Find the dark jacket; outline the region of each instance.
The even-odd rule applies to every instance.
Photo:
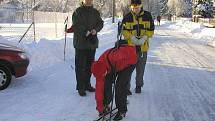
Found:
[[[93,37],[87,38],[86,35],[87,31],[94,29],[98,32],[103,28],[103,21],[101,17],[100,18],[100,13],[92,6],[84,6],[83,3],[80,7],[75,10],[73,14],[72,19],[74,30],[74,35],[73,42],[74,48],[79,49],[96,49],[98,46],[98,40],[97,35]]]
[[[104,102],[104,88],[105,76],[113,71],[112,69],[111,71],[111,65],[114,66],[116,72],[122,71],[124,69],[132,65],[136,64],[137,60],[136,50],[134,46],[131,46],[125,45],[118,48],[119,49],[114,48],[106,50],[99,58],[98,61],[95,61],[92,66],[91,69],[91,71],[96,78],[96,93],[95,95],[97,107],[96,109],[101,113],[104,109],[103,100]]]
[[[160,21],[161,20],[161,16],[157,16],[157,21]]]

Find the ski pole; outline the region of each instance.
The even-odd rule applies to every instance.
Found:
[[[108,59],[108,55],[112,52],[111,51],[115,51],[113,48],[109,53],[107,56],[107,58],[108,62],[111,67],[111,69],[113,72],[114,79],[113,82],[112,96],[111,107],[110,117],[109,121],[111,121],[112,117],[113,105],[113,99],[115,95],[116,83],[117,77],[118,79],[117,73],[115,69],[116,65],[114,66],[112,65],[109,58]],[[121,33],[122,27],[122,23],[120,22],[118,22],[118,29],[117,40],[117,44],[115,49],[118,49],[119,47],[119,40],[121,40],[121,35],[122,37]]]
[[[110,117],[109,121],[111,121],[112,117],[113,107],[113,101],[115,93],[116,83],[117,76],[115,70],[114,72],[114,76],[115,78],[113,84],[112,95],[111,108]]]
[[[65,30],[63,31],[65,31],[65,35],[64,48],[64,62],[65,60],[66,48],[66,44],[67,32],[66,33],[68,21],[68,15],[64,22],[65,26]]]
[[[103,115],[98,117],[98,119],[93,120],[95,121],[99,121],[103,120],[105,116],[107,116],[110,112],[111,114],[111,110],[109,111],[104,113]],[[113,112],[113,111],[117,110],[116,106],[112,111]],[[113,116],[114,114],[116,113],[112,113]]]

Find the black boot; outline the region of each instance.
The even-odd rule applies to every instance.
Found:
[[[95,92],[95,88],[91,86],[86,89],[86,90],[90,92]]]
[[[82,96],[86,96],[86,94],[85,90],[81,89],[79,90],[78,91],[79,95]]]
[[[136,86],[135,93],[141,93],[141,86]]]
[[[126,113],[127,112],[120,112],[118,111],[116,115],[113,119],[114,121],[118,121],[123,119],[125,117]]]

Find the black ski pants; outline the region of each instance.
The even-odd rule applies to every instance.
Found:
[[[76,88],[78,90],[83,90],[81,89],[85,90],[92,85],[90,83],[91,73],[91,66],[94,60],[95,56],[95,54],[96,50],[82,49],[75,49],[75,65],[76,79],[77,83]]]
[[[110,104],[111,101],[113,96],[112,95],[112,82],[113,84],[116,78],[115,96],[115,100],[116,106],[118,110],[118,111],[123,112],[127,112],[127,86],[130,81],[132,73],[135,67],[136,66],[132,65],[119,72],[118,71],[115,78],[113,73],[107,74],[105,79],[104,96],[104,105],[106,105]]]

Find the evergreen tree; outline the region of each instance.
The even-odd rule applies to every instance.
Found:
[[[203,16],[205,18],[212,18],[213,16],[213,4],[212,0],[200,0],[195,4],[193,4],[193,14],[196,15],[197,14]]]
[[[161,15],[167,15],[168,13],[168,8],[167,4],[168,0],[160,0],[159,4],[160,8],[160,11]]]

